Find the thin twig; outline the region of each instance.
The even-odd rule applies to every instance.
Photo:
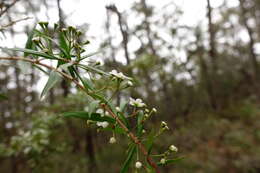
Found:
[[[17,23],[25,20],[32,19],[31,17],[27,17],[25,18],[19,19],[11,22],[3,26],[0,26],[0,31],[4,30],[4,29],[13,25]]]
[[[2,11],[0,13],[0,17],[5,13],[13,6],[20,0],[14,0],[10,5],[6,6],[6,8]]]

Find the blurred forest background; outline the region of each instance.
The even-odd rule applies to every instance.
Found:
[[[125,10],[121,10],[116,3],[103,5],[106,16],[102,22],[101,32],[96,31],[96,37],[89,36],[88,32],[93,26],[89,25],[87,19],[82,18],[84,25],[74,25],[83,31],[85,36],[82,40],[89,40],[91,45],[97,45],[89,48],[89,53],[93,52],[98,48],[102,53],[93,56],[93,59],[100,59],[104,65],[102,68],[108,71],[116,69],[134,78],[136,87],[128,92],[120,95],[118,102],[129,97],[138,98],[143,98],[147,104],[157,108],[158,114],[153,119],[151,126],[158,124],[162,120],[167,121],[171,130],[164,134],[156,144],[157,152],[164,151],[166,146],[173,144],[177,146],[180,151],[176,155],[186,157],[181,161],[165,168],[162,172],[195,173],[260,173],[260,66],[259,62],[260,52],[260,0],[238,0],[231,7],[227,0],[223,0],[221,4],[213,7],[210,0],[197,0],[197,4],[203,3],[206,13],[204,19],[191,26],[184,25],[180,19],[183,14],[183,9],[172,0],[157,6],[146,0],[136,0]],[[120,171],[120,165],[124,160],[124,152],[121,147],[107,143],[111,134],[107,133],[100,133],[94,128],[87,128],[87,124],[77,120],[60,118],[59,114],[66,111],[83,110],[89,103],[82,93],[77,93],[74,86],[64,81],[57,87],[53,89],[44,101],[39,100],[39,88],[43,87],[43,74],[33,68],[29,69],[30,73],[25,75],[17,68],[18,64],[14,61],[11,67],[0,61],[0,172],[7,173],[45,172],[96,173],[112,173]],[[2,46],[15,47],[14,39],[19,37],[23,47],[27,36],[42,16],[46,16],[46,21],[53,20],[63,26],[71,26],[70,15],[63,5],[64,1],[60,0],[0,0],[0,37]],[[15,55],[1,51],[0,56],[4,57]],[[122,146],[126,144],[123,139],[118,139]],[[91,18],[97,14],[92,14]]]

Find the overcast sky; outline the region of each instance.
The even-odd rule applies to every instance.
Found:
[[[61,6],[66,15],[70,14],[70,17],[66,19],[68,25],[79,26],[83,24],[89,24],[89,29],[87,33],[88,37],[92,36],[96,38],[94,42],[92,42],[91,47],[92,52],[97,50],[103,35],[105,35],[103,27],[104,27],[104,22],[106,19],[106,11],[105,6],[109,4],[115,4],[120,11],[129,11],[132,3],[134,2],[134,0],[130,1],[124,0],[96,0],[92,1],[82,0],[61,0]],[[183,15],[179,20],[181,24],[192,26],[196,25],[200,21],[204,20],[204,22],[207,22],[206,17],[206,12],[207,0],[147,0],[147,3],[159,8],[171,2],[176,3],[183,11]],[[24,47],[27,38],[28,37],[24,34],[17,35],[14,39],[10,39],[10,35],[6,34],[6,38],[0,38],[0,45],[6,47]],[[40,21],[49,21],[50,23],[54,23],[58,21],[58,15],[57,8],[52,8],[48,10],[48,14],[49,18],[47,18],[46,13],[47,9],[43,7],[39,13],[38,17]],[[18,31],[23,26],[27,25],[32,26],[36,23],[35,19],[30,20],[18,23],[15,27]],[[213,8],[217,7],[222,4],[224,0],[211,0],[212,6]],[[238,0],[227,0],[229,6],[238,6]],[[42,83],[48,79],[44,77],[40,81],[37,87],[40,91],[43,86]],[[16,7],[22,10],[27,10],[21,5],[17,2]],[[56,7],[56,1],[47,1],[51,2],[54,7]],[[19,16],[19,18],[26,17],[28,16]]]

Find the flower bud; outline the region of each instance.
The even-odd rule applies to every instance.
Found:
[[[119,107],[116,107],[116,109],[119,113],[121,111]]]
[[[173,152],[177,152],[178,150],[178,148],[173,145],[172,144],[169,148],[169,150]]]
[[[138,169],[140,169],[142,167],[142,163],[138,161],[135,163],[135,167]]]
[[[109,143],[112,144],[116,143],[116,138],[115,137],[111,137],[109,140]]]
[[[161,128],[164,130],[169,130],[169,127],[168,127],[166,122],[164,121],[162,121],[161,124]]]
[[[158,109],[154,108],[151,110],[155,113],[157,113],[157,110]]]
[[[160,161],[161,164],[165,164],[166,163],[166,159],[164,158],[163,157]]]
[[[130,81],[128,81],[127,84],[128,87],[132,87],[133,85],[134,84]]]

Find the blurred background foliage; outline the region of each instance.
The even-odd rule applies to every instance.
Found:
[[[182,8],[172,1],[159,8],[145,0],[136,0],[126,11],[122,11],[114,4],[107,5],[105,9],[107,16],[104,20],[102,33],[98,33],[102,39],[98,46],[102,52],[92,58],[102,60],[103,69],[109,71],[116,69],[134,78],[135,88],[117,95],[118,103],[131,97],[136,98],[141,97],[147,104],[156,107],[159,113],[153,117],[150,127],[158,127],[161,120],[166,120],[171,130],[163,135],[160,141],[156,141],[156,150],[163,152],[168,145],[175,144],[179,150],[177,155],[186,158],[176,164],[163,168],[162,172],[206,173],[210,172],[245,173],[260,173],[260,70],[259,65],[260,43],[260,0],[237,0],[234,6],[228,5],[228,0],[224,1],[218,6],[213,8],[210,0],[205,0],[207,5],[204,9],[208,12],[203,21],[199,22],[194,26],[185,26],[180,19],[183,14]],[[57,87],[53,89],[44,101],[39,100],[39,87],[43,82],[39,79],[43,77],[42,73],[31,67],[28,74],[21,73],[16,62],[12,62],[11,66],[5,62],[0,62],[0,172],[22,173],[27,172],[70,172],[107,173],[118,172],[124,160],[122,156],[123,148],[108,143],[111,133],[101,133],[85,122],[60,117],[60,113],[67,111],[82,111],[91,102],[81,93],[76,92],[75,87],[64,81]],[[24,19],[19,16],[33,17],[38,21],[43,10],[48,19],[53,10],[58,14],[58,23],[63,26],[68,26],[70,22],[66,19],[70,16],[63,8],[62,1],[58,0],[54,1],[46,0],[41,1],[9,0],[1,0],[0,5],[0,25],[1,39],[6,40],[30,33],[35,24],[22,25]],[[85,36],[81,39],[96,43],[97,38],[88,38],[88,28],[93,27],[84,25],[77,28],[83,28]],[[117,136],[120,145],[127,145],[126,141]],[[0,52],[0,56],[13,56],[7,52]],[[95,76],[98,82],[99,76]],[[100,82],[100,86],[105,85]]]

